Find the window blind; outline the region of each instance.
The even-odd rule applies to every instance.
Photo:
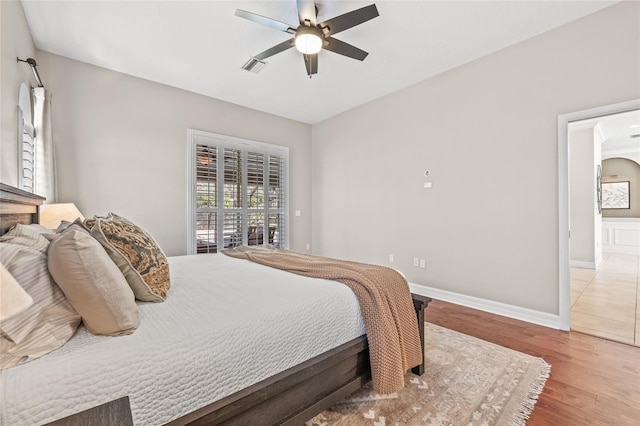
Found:
[[[33,193],[34,189],[35,151],[35,131],[32,124],[22,112],[20,108],[18,110],[18,118],[19,124],[18,128],[19,146],[19,162],[20,166],[19,175],[19,184],[20,188]]]
[[[195,231],[198,244],[197,247],[197,253],[202,253],[215,252],[216,244],[217,222],[217,215],[216,211],[217,203],[217,148],[204,145],[196,145],[196,166],[195,170],[196,176],[196,210]]]
[[[243,245],[262,245],[271,244],[278,247],[287,247],[287,199],[288,149],[262,143],[237,139],[198,131],[190,131],[192,150],[191,181],[194,189],[190,198],[191,224],[189,253],[215,253],[221,249]]]

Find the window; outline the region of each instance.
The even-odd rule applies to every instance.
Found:
[[[198,131],[189,130],[190,150],[189,242],[188,253],[214,253],[221,249],[243,245],[271,245],[284,248],[288,247],[288,210],[287,206],[288,192],[288,148]]]

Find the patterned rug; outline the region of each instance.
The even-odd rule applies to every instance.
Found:
[[[543,359],[534,357],[438,326],[426,323],[425,347],[426,371],[423,376],[408,374],[405,379],[406,387],[399,392],[387,395],[380,395],[373,392],[370,383],[364,388],[307,422],[307,426],[352,425],[392,426],[418,425],[441,426],[463,426],[524,425],[533,408],[550,372],[550,366]]]

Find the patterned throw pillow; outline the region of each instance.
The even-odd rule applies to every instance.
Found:
[[[162,302],[165,298],[170,286],[169,266],[165,255],[151,236],[144,230],[123,217],[110,213],[107,218],[97,218],[86,220],[85,225],[91,228],[91,235],[99,241],[123,274],[138,300],[156,302]]]

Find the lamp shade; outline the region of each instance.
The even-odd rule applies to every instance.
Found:
[[[46,228],[51,229],[56,229],[62,221],[72,222],[79,218],[84,221],[84,217],[75,205],[74,203],[54,203],[52,204],[48,204],[43,207],[40,213],[40,224]]]

